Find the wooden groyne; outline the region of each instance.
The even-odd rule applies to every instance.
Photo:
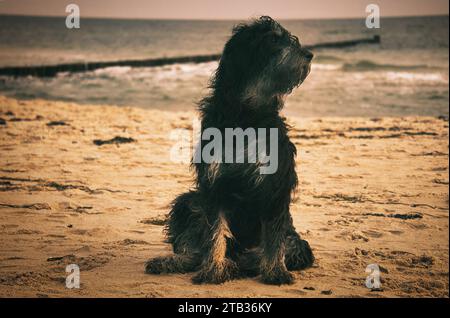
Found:
[[[102,68],[122,66],[137,67],[151,67],[175,64],[192,63],[200,63],[219,60],[221,55],[219,54],[213,54],[209,55],[203,55],[176,57],[150,59],[136,60],[126,60],[99,62],[73,63],[38,66],[28,66],[6,67],[0,68],[0,75],[15,76],[15,77],[26,76],[49,77],[56,76],[57,73],[66,72],[79,72],[90,71]],[[370,38],[336,42],[321,43],[303,47],[310,49],[337,48],[342,48],[349,47],[361,44],[375,44],[380,43],[380,36],[376,35],[374,37]]]
[[[332,48],[342,48],[354,46],[361,44],[377,44],[381,42],[380,35],[376,35],[371,38],[361,39],[352,40],[336,42],[321,43],[310,46],[308,47],[311,49]]]

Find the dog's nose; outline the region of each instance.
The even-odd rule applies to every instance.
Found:
[[[308,50],[304,50],[304,56],[307,60],[311,61],[313,59],[314,55],[313,53]]]

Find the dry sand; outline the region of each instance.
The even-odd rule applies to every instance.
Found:
[[[162,224],[172,198],[192,186],[192,175],[188,165],[169,161],[169,149],[173,144],[168,135],[173,128],[190,128],[195,113],[176,113],[110,106],[81,106],[62,102],[22,101],[0,97],[0,148],[0,296],[60,297],[104,297],[108,296],[131,297],[370,297],[449,297],[448,260],[449,245],[448,182],[448,121],[429,117],[387,118],[342,118],[302,119],[290,118],[292,139],[298,148],[297,166],[300,182],[296,199],[291,209],[296,227],[311,244],[317,259],[314,268],[295,273],[296,283],[289,286],[267,286],[254,279],[242,279],[219,285],[192,285],[191,274],[151,276],[143,273],[143,265],[147,258],[170,253],[171,248],[164,241]],[[380,291],[372,291],[365,287],[366,265],[375,263],[380,266],[382,287]],[[77,263],[81,269],[81,289],[65,288],[65,265]],[[133,137],[137,142],[96,146],[93,139],[109,139],[116,136]],[[46,125],[52,121],[64,121],[66,125]]]

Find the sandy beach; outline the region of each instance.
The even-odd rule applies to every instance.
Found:
[[[288,118],[292,128],[290,135],[298,150],[297,167],[300,183],[291,210],[296,228],[310,244],[317,259],[313,268],[295,273],[296,283],[288,286],[270,286],[262,284],[257,278],[237,280],[220,285],[192,285],[191,274],[150,276],[143,273],[144,263],[149,258],[170,253],[172,248],[164,242],[163,227],[170,203],[176,195],[192,187],[192,172],[187,164],[170,162],[169,155],[174,142],[169,138],[171,130],[179,128],[190,129],[195,112],[169,112],[126,107],[80,105],[40,100],[20,101],[0,96],[0,297],[388,297],[449,297],[448,120],[433,117],[337,118]],[[81,272],[81,289],[69,289],[65,287],[66,264],[79,264]],[[372,291],[365,286],[368,264],[379,264],[382,287]],[[93,140],[109,140],[115,137],[132,138],[129,143],[101,144]]]

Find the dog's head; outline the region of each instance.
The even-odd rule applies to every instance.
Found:
[[[313,53],[301,47],[299,40],[272,18],[264,16],[247,24],[240,24],[233,29],[233,35],[226,44],[223,53],[216,76],[216,80],[222,80],[222,86],[227,85],[244,100],[253,104],[260,104],[274,97],[279,98],[289,93],[303,82],[309,73]]]

